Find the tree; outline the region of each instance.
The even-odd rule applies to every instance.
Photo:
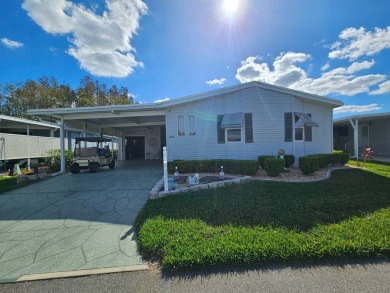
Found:
[[[38,81],[28,80],[26,82],[12,83],[8,83],[4,86],[0,86],[0,112],[3,114],[18,117],[23,117],[30,118],[26,113],[28,109],[62,108],[75,107],[85,107],[98,106],[126,104],[130,104],[134,103],[133,96],[129,94],[127,87],[122,87],[118,90],[117,86],[114,85],[108,89],[106,84],[97,80],[93,81],[91,77],[87,76],[80,80],[80,85],[75,92],[66,82],[60,83],[53,77],[41,76]]]

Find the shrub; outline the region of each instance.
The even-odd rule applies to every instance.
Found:
[[[305,175],[309,175],[314,173],[315,171],[319,170],[319,158],[316,156],[304,156],[299,158],[299,165],[300,169]]]
[[[333,155],[335,159],[336,162],[342,165],[344,165],[349,161],[350,157],[348,153],[334,153]]]
[[[314,157],[318,159],[319,169],[326,167],[331,164],[331,165],[335,165],[339,164],[343,165],[347,163],[349,159],[349,154],[347,153],[343,153],[335,152],[331,154],[321,154],[309,155],[306,157]]]
[[[50,172],[56,172],[60,171],[61,165],[60,149],[53,149],[45,153],[48,155],[45,157],[44,164],[49,167]],[[73,158],[73,152],[70,150],[65,150],[65,163],[67,168],[71,165]]]
[[[286,154],[285,156],[284,154],[285,166],[287,168],[288,168],[292,166],[294,164],[295,160],[295,156],[291,154]]]
[[[169,173],[175,173],[175,168],[177,165],[179,173],[193,173],[196,171],[200,172],[204,172],[215,173],[220,171],[222,165],[225,173],[233,173],[248,175],[256,175],[258,168],[258,162],[255,160],[238,160],[216,159],[212,159],[210,160],[187,160],[189,161],[181,160],[176,160],[168,163],[168,169]]]
[[[283,159],[277,158],[266,158],[264,163],[265,167],[264,168],[268,175],[273,177],[277,176],[282,172],[283,172],[285,166],[285,162]]]
[[[270,158],[275,158],[275,156],[267,155],[260,155],[262,156],[258,156],[258,161],[260,166],[264,169],[264,163],[265,159]]]

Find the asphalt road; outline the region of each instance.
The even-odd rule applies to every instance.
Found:
[[[163,273],[156,269],[142,272],[121,273],[74,278],[7,284],[0,284],[0,292],[37,292],[41,293],[46,292],[151,292],[264,292],[355,292],[390,292],[390,261],[384,257],[368,260],[352,260],[334,262],[281,264],[267,264],[255,267],[196,271],[172,273]]]

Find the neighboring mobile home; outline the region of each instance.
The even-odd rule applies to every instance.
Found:
[[[30,163],[33,158],[35,163],[37,160],[47,156],[47,152],[53,149],[60,149],[60,125],[56,123],[51,123],[43,121],[37,121],[9,116],[4,115],[0,115],[0,170],[2,170],[5,163],[9,162],[11,166],[15,163],[22,162],[27,162],[27,166],[30,167]],[[65,128],[65,140],[66,138],[65,148],[73,150],[74,146],[75,137],[90,135],[96,136],[101,134],[91,129],[88,131]],[[113,146],[116,146],[116,139],[114,137]]]
[[[161,158],[161,148],[166,145],[168,149],[168,160],[183,159],[181,160],[218,158],[233,159],[256,159],[260,155],[276,155],[278,150],[282,148],[288,153],[299,157],[305,155],[319,153],[331,153],[333,149],[333,108],[343,105],[341,101],[259,82],[250,82],[195,95],[149,104],[118,105],[84,108],[42,109],[28,110],[30,115],[57,117],[66,127],[76,123],[81,125],[98,128],[102,134],[119,136],[119,159],[142,158]]]
[[[386,113],[382,113],[362,115],[356,115],[334,120],[334,139],[335,149],[341,149],[350,153],[355,157],[361,154],[364,147],[372,147],[375,156],[390,156],[390,112]]]

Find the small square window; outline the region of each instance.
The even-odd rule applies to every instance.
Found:
[[[242,140],[241,129],[226,129],[226,141],[229,142],[241,142]]]
[[[303,141],[303,131],[304,131],[302,127],[298,128],[295,128],[295,140],[298,141]]]
[[[189,135],[194,135],[196,134],[195,117],[194,115],[190,115],[188,116],[189,130]]]
[[[178,116],[178,136],[183,136],[185,135],[184,122],[184,116]]]

